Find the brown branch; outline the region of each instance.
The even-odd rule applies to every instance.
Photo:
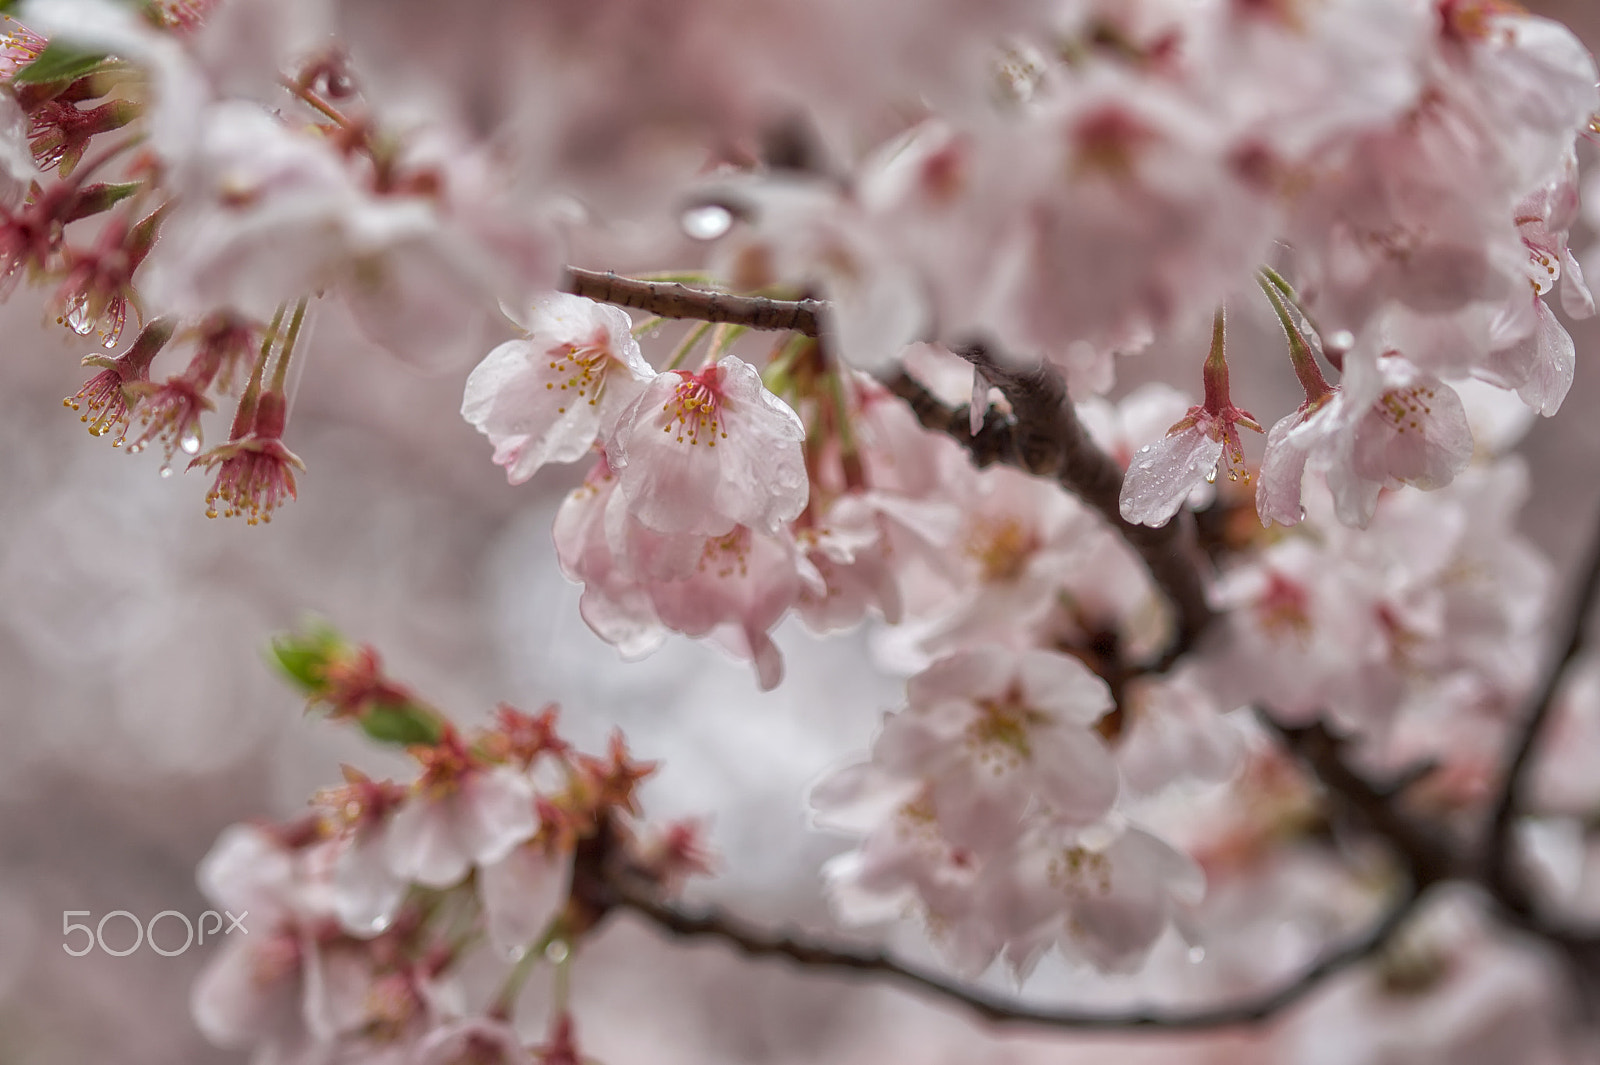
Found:
[[[925,387],[902,370],[884,383],[891,392],[908,404],[921,425],[928,430],[950,436],[966,447],[975,464],[981,469],[998,463],[1019,467],[1023,466],[1013,434],[1011,420],[993,408],[986,411],[982,425],[977,434],[971,434],[970,409],[966,404],[956,409],[945,405]]]
[[[1187,541],[1185,522],[1173,522],[1157,529],[1128,522],[1119,513],[1123,470],[1087,436],[1059,373],[1043,362],[1023,367],[1010,366],[980,345],[970,345],[956,350],[1005,395],[1016,416],[1009,428],[991,411],[977,437],[970,435],[967,406],[951,410],[903,373],[890,383],[891,390],[908,401],[923,427],[950,435],[967,446],[980,466],[1001,461],[1041,476],[1053,477],[1062,487],[1097,511],[1141,557],[1158,587],[1174,607],[1177,632],[1153,670],[1163,671],[1193,646],[1212,619],[1196,553]]]
[[[562,286],[564,291],[600,302],[634,308],[659,317],[696,320],[744,326],[752,329],[798,333],[814,337],[821,334],[821,318],[825,305],[817,300],[784,301],[692,288],[676,282],[637,280],[610,273],[568,267]]]
[[[1563,678],[1587,642],[1587,623],[1600,593],[1600,521],[1596,521],[1596,533],[1589,546],[1578,591],[1571,602],[1562,630],[1564,641],[1560,654],[1551,664],[1521,726],[1511,744],[1500,788],[1488,819],[1483,856],[1485,884],[1498,901],[1511,913],[1523,918],[1533,913],[1533,898],[1528,887],[1511,866],[1512,836],[1516,818],[1524,803],[1532,757],[1554,707]]]
[[[1395,802],[1399,791],[1404,788],[1405,775],[1398,784],[1380,787],[1350,765],[1344,756],[1345,741],[1319,722],[1303,727],[1288,726],[1277,721],[1268,710],[1257,707],[1257,717],[1283,740],[1285,746],[1307,765],[1343,815],[1388,843],[1410,875],[1416,893],[1442,881],[1466,875],[1471,867],[1451,841],[1437,826],[1412,818]]]
[[[691,911],[656,900],[649,892],[609,883],[611,907],[630,910],[673,937],[716,939],[751,957],[786,959],[804,968],[880,978],[967,1011],[994,1025],[1097,1031],[1156,1029],[1167,1031],[1200,1031],[1252,1025],[1265,1021],[1304,997],[1324,980],[1378,952],[1402,924],[1418,900],[1414,891],[1401,896],[1367,933],[1331,951],[1276,989],[1244,1000],[1213,1007],[1169,1009],[1146,1007],[1122,1012],[1033,1007],[956,982],[926,969],[898,962],[884,952],[834,945],[795,934],[766,930],[712,907]]]

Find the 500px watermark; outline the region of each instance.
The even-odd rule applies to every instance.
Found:
[[[93,927],[73,920],[78,917],[92,917],[91,911],[63,911],[63,949],[69,955],[81,957],[91,953],[97,946],[104,953],[117,957],[129,955],[145,944],[162,956],[170,957],[182,954],[192,945],[204,944],[208,934],[214,938],[236,932],[249,934],[244,923],[248,910],[236,916],[228,911],[204,911],[195,923],[186,915],[174,910],[162,910],[143,924],[131,911],[115,910],[102,915]],[[132,944],[119,948],[107,945],[105,933],[108,923],[114,918],[123,918],[132,928]],[[180,922],[184,930],[184,938],[181,944],[173,948],[169,942],[176,937],[172,922]],[[173,931],[163,931],[163,938],[169,941],[167,946],[157,943],[156,928],[164,919]],[[82,946],[76,949],[69,938],[76,932],[83,932]]]

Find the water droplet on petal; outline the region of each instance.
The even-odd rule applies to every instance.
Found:
[[[1219,471],[1217,466],[1213,466],[1206,475],[1205,479],[1208,484],[1215,483]]]
[[[1187,953],[1188,961],[1193,964],[1197,964],[1203,961],[1206,955],[1205,949],[1200,946],[1193,946]]]
[[[564,962],[569,954],[569,948],[563,940],[554,940],[545,948],[545,957],[550,963],[559,965]]]
[[[378,934],[387,930],[390,926],[392,922],[392,917],[387,914],[380,914],[367,923],[368,930],[374,934]]]
[[[1306,509],[1303,505],[1299,507],[1299,520],[1303,521],[1307,518],[1307,513]]]
[[[693,239],[702,240],[713,240],[727,233],[733,224],[733,215],[728,209],[720,205],[710,204],[690,208],[682,213],[680,220],[684,232]]]
[[[1154,464],[1154,459],[1147,459],[1138,463],[1137,467],[1142,470],[1149,470],[1153,468]]]
[[[1346,352],[1355,345],[1356,339],[1349,330],[1338,330],[1328,336],[1324,347],[1328,350],[1339,353]]]
[[[185,454],[194,455],[198,453],[201,443],[200,435],[196,429],[191,427],[184,430],[179,441],[179,447]]]

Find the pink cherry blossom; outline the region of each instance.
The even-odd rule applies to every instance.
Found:
[[[1119,500],[1120,512],[1126,521],[1157,527],[1168,523],[1194,491],[1215,481],[1221,463],[1229,465],[1230,479],[1237,480],[1244,458],[1237,426],[1260,432],[1261,428],[1248,413],[1233,405],[1229,394],[1228,371],[1225,355],[1224,313],[1220,309],[1215,313],[1210,351],[1205,366],[1205,403],[1191,408],[1186,416],[1171,426],[1160,442],[1142,447],[1130,461]]]
[[[620,309],[566,294],[553,293],[543,297],[520,323],[526,336],[495,347],[467,379],[461,415],[495,445],[494,462],[506,468],[509,483],[522,483],[547,462],[573,462],[589,452],[597,440],[610,434],[622,412],[636,397],[653,374],[632,334],[630,318]]]
[[[809,488],[800,446],[806,432],[794,411],[764,388],[757,370],[736,357],[728,356],[698,372],[671,371],[658,375],[629,407],[605,443],[606,454],[633,517],[657,533],[725,536],[741,524],[772,534],[803,511]]]
[[[1427,491],[1443,487],[1465,468],[1472,456],[1473,440],[1462,402],[1451,387],[1392,351],[1376,358],[1350,358],[1344,386],[1319,402],[1308,403],[1273,426],[1257,489],[1257,507],[1263,523],[1294,524],[1300,520],[1301,483],[1307,466],[1324,471],[1335,498],[1340,521],[1363,528],[1370,520],[1381,490],[1409,484]]]
[[[1154,834],[1135,826],[1081,829],[1041,826],[1037,837],[1018,850],[1016,862],[991,868],[981,890],[994,894],[988,908],[1001,916],[1006,928],[1008,965],[1020,975],[1030,972],[1045,949],[1055,944],[1066,957],[1081,959],[1108,973],[1135,970],[1169,925],[1179,903],[1198,904],[1205,891],[1205,877],[1194,861]]]
[[[429,887],[444,888],[459,882],[473,866],[488,866],[503,860],[514,848],[533,836],[539,825],[533,807],[533,787],[525,775],[509,767],[475,766],[456,747],[460,741],[447,736],[440,751],[426,752],[429,768],[417,785],[417,793],[394,814],[388,825],[384,846],[390,868],[397,876]]]

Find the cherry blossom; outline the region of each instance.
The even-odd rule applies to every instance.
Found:
[[[1170,521],[1195,489],[1215,481],[1219,466],[1225,461],[1234,480],[1244,459],[1237,425],[1260,432],[1261,428],[1248,413],[1234,406],[1229,395],[1225,345],[1224,312],[1219,308],[1214,318],[1211,347],[1205,366],[1205,403],[1191,408],[1186,416],[1171,426],[1162,440],[1140,449],[1131,460],[1120,498],[1120,511],[1127,521],[1159,527]]]
[[[1430,491],[1445,486],[1469,464],[1473,451],[1472,433],[1461,400],[1450,386],[1415,366],[1396,351],[1375,358],[1353,357],[1347,361],[1346,382],[1340,389],[1308,403],[1273,426],[1258,488],[1258,507],[1263,523],[1293,524],[1300,520],[1300,485],[1309,462],[1324,472],[1335,497],[1339,521],[1364,528],[1370,520],[1381,490],[1408,484]]]
[[[416,787],[417,794],[394,814],[384,839],[385,856],[395,876],[432,887],[448,887],[460,881],[472,866],[490,866],[505,859],[517,846],[533,836],[537,828],[531,782],[510,768],[477,766],[458,741],[448,736],[437,748],[418,751],[426,770]]]
[[[698,372],[670,371],[657,375],[626,410],[603,446],[631,515],[648,528],[663,534],[729,535],[740,524],[771,534],[805,507],[808,483],[800,448],[805,430],[793,410],[765,389],[755,368],[729,355]]]
[[[571,462],[588,453],[598,439],[610,435],[622,413],[655,374],[642,357],[627,315],[619,309],[557,292],[543,298],[520,324],[526,335],[495,348],[468,377],[461,415],[486,435],[495,447],[494,462],[507,468],[507,480],[514,484],[526,481],[546,462]]]

